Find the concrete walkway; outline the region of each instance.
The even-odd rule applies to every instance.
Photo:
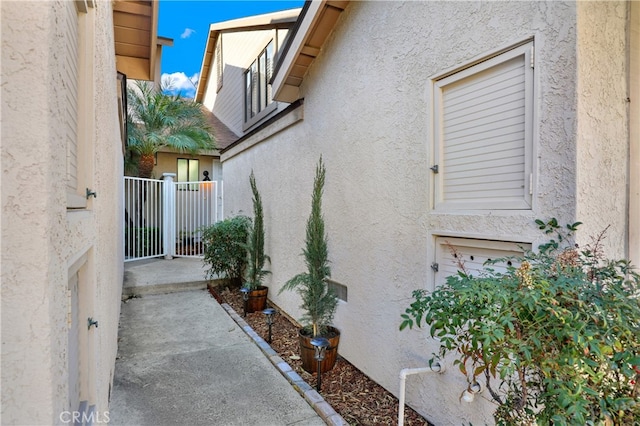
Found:
[[[125,300],[133,296],[140,296],[154,294],[162,294],[172,292],[207,288],[206,270],[208,269],[200,258],[185,258],[166,260],[157,258],[125,263],[125,268],[122,298]]]
[[[231,309],[220,305],[204,290],[182,290],[173,283],[165,289],[171,292],[161,294],[160,287],[154,287],[153,293],[129,299],[122,304],[119,334],[119,345],[110,409],[110,425],[256,425],[260,426],[346,424],[342,418],[309,386]],[[184,269],[185,282],[191,282],[188,270],[196,269],[202,262],[196,259],[175,259],[148,263],[156,276],[169,276],[162,270]],[[146,282],[140,275],[144,265],[126,265],[130,280]]]

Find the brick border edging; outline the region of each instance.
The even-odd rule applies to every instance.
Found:
[[[280,357],[276,351],[262,338],[258,335],[246,321],[227,303],[222,303],[221,305],[229,315],[253,341],[262,351],[283,376],[287,379],[294,388],[320,416],[327,425],[334,426],[349,425],[318,392],[302,379],[302,377],[292,369],[290,365]]]

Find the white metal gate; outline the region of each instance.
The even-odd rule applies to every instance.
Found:
[[[163,180],[124,177],[124,243],[125,261],[130,261],[163,256],[169,258],[174,256],[187,257],[201,257],[203,253],[201,234],[202,228],[210,225],[221,219],[222,211],[222,181],[173,182],[174,174],[166,173]]]

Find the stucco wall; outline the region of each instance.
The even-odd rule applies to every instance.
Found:
[[[594,56],[580,56],[580,48],[588,48],[576,40],[585,15],[605,21],[614,45],[619,49],[621,18],[620,5],[588,6],[578,14],[573,2],[352,2],[342,15],[336,28],[306,76],[302,88],[304,99],[304,120],[241,153],[222,156],[225,179],[225,214],[251,212],[248,174],[253,169],[263,198],[267,238],[265,251],[271,256],[270,297],[296,319],[301,315],[297,293],[276,294],[284,282],[305,268],[301,256],[315,165],[322,154],[328,170],[323,202],[333,279],[348,287],[348,302],[339,305],[335,321],[342,333],[339,353],[395,395],[398,391],[398,373],[402,368],[425,366],[434,348],[423,330],[399,332],[400,315],[409,304],[412,289],[433,287],[434,238],[439,235],[538,243],[542,240],[532,220],[555,217],[562,223],[583,219],[585,235],[599,231],[601,220],[588,224],[595,213],[587,213],[589,198],[604,203],[618,201],[619,184],[610,195],[605,184],[592,184],[597,177],[585,178],[578,172],[597,165],[578,165],[584,155],[578,147],[591,131],[580,128],[582,115],[606,104],[604,99],[593,105],[584,94],[578,96],[576,78],[593,71],[600,80],[605,74],[589,63]],[[534,192],[531,211],[436,212],[432,210],[430,125],[430,77],[498,49],[534,36],[535,41]],[[492,423],[493,405],[482,398],[469,405],[458,400],[467,383],[464,378],[449,364],[449,371],[440,376],[411,376],[407,381],[407,402],[435,424]],[[610,134],[597,130],[608,149],[599,148],[598,167],[618,154],[625,141],[616,137],[622,132],[618,127]],[[625,225],[616,212],[608,215],[616,233]],[[625,176],[603,167],[596,174],[606,174],[605,182]],[[613,251],[622,250],[624,242],[619,239],[611,241]],[[578,67],[578,56],[587,62]],[[618,91],[619,79],[613,85]]]
[[[83,270],[83,311],[99,321],[99,328],[91,330],[88,340],[89,365],[81,367],[91,372],[86,398],[101,414],[108,410],[108,395],[115,360],[123,267],[121,205],[122,147],[119,130],[111,2],[96,2],[91,30],[93,45],[89,47],[91,86],[86,88],[94,119],[87,134],[89,176],[85,180],[86,185],[97,192],[97,198],[88,200],[86,209],[71,211],[66,208],[65,78],[64,69],[64,2],[10,2],[2,2],[2,359],[2,424],[62,424],[61,412],[77,409],[68,405],[68,329],[67,325],[69,268],[79,259],[87,258]]]
[[[628,230],[626,224],[628,208],[627,198],[629,169],[628,84],[627,39],[629,4],[625,2],[577,2],[578,25],[577,40],[577,54],[579,58],[577,74],[577,153],[578,175],[576,217],[587,224],[594,237],[608,227],[603,241],[606,252],[619,259],[627,256],[626,243]],[[583,244],[591,242],[591,236],[584,234],[580,237]]]
[[[157,163],[153,171],[153,177],[156,179],[162,179],[163,173],[177,173],[177,159],[182,158],[199,159],[199,178],[201,181],[204,177],[203,172],[208,171],[211,180],[220,180],[222,175],[221,165],[218,158],[206,155],[198,155],[194,156],[187,154],[182,154],[166,152],[161,152],[157,154]]]

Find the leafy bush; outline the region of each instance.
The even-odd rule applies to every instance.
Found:
[[[202,239],[204,246],[204,263],[208,265],[207,276],[210,279],[221,276],[230,280],[240,280],[246,266],[246,245],[251,225],[251,219],[243,215],[239,215],[232,218],[225,219],[210,226],[203,228],[202,233]]]
[[[162,234],[160,228],[156,227],[125,227],[125,252],[127,257],[142,257],[162,254],[163,246]]]
[[[580,222],[561,228],[554,218],[547,222],[536,220],[538,227],[552,238],[535,253],[530,251],[519,257],[509,258],[515,264],[502,274],[490,268],[492,264],[505,259],[488,262],[480,275],[474,277],[459,264],[460,272],[430,294],[420,289],[413,293],[414,301],[402,316],[401,329],[424,323],[430,326],[430,335],[439,339],[440,347],[435,357],[455,354],[455,363],[471,384],[484,375],[487,389],[498,407],[494,415],[497,424],[573,424],[632,425],[640,417],[640,275],[632,269],[628,261],[605,260],[601,244],[604,232],[583,249],[572,243],[572,237]]]

